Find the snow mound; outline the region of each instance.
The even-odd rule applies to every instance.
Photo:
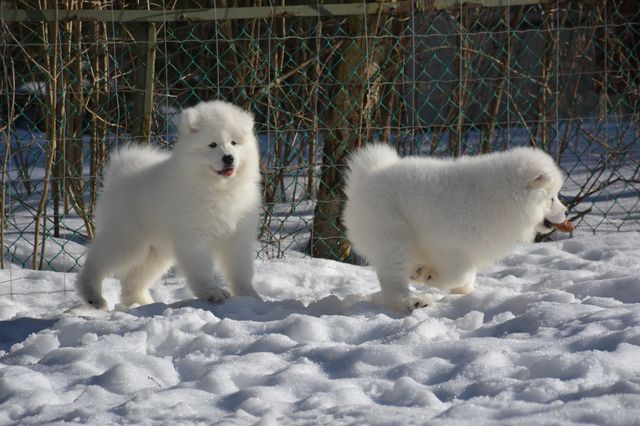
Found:
[[[152,291],[157,303],[125,311],[113,310],[99,315],[80,307],[72,290],[75,274],[21,270],[0,271],[5,290],[11,274],[12,292],[0,299],[0,424],[80,423],[245,424],[474,424],[635,424],[640,414],[640,274],[640,234],[617,234],[598,237],[581,235],[569,240],[522,246],[502,262],[480,274],[476,291],[466,296],[444,296],[434,307],[420,310],[407,317],[398,316],[369,301],[378,288],[372,269],[301,257],[258,263],[256,286],[264,301],[239,296],[217,306],[189,298],[181,277],[170,275]],[[115,280],[105,282],[106,295],[113,308],[119,296]]]

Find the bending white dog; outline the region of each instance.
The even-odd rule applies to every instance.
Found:
[[[122,287],[121,300],[124,305],[152,303],[149,287],[172,265],[177,262],[195,296],[214,302],[221,302],[231,294],[219,284],[221,279],[214,277],[214,258],[233,294],[257,296],[252,286],[255,233],[259,216],[260,192],[259,154],[252,115],[236,106],[222,101],[211,101],[183,110],[179,139],[172,154],[147,147],[122,148],[112,156],[105,177],[105,186],[96,208],[96,236],[89,248],[84,266],[77,280],[77,290],[82,299],[97,308],[106,308],[106,302],[102,295],[102,280],[108,276],[118,276]]]
[[[428,285],[458,293],[467,293],[473,290],[477,270],[495,262],[510,252],[517,242],[531,242],[537,233],[549,232],[553,226],[566,231],[572,229],[570,222],[565,221],[566,209],[557,196],[564,179],[562,173],[550,156],[538,149],[524,148],[474,157],[447,159],[409,157],[401,159],[391,147],[384,145],[371,145],[360,150],[350,158],[346,192],[348,199],[343,219],[355,250],[364,256],[376,270],[381,285],[383,302],[391,308],[405,312],[429,305],[431,301],[428,295],[412,293],[408,286],[411,277],[423,280]]]

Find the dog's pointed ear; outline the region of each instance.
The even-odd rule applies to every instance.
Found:
[[[195,133],[199,127],[200,115],[196,108],[187,108],[182,111],[181,124],[181,131],[187,134]]]
[[[246,110],[244,111],[248,120],[248,122],[250,126],[250,131],[253,132],[255,131],[255,117],[253,113],[253,112]]]
[[[547,185],[551,182],[551,179],[549,175],[545,173],[541,173],[527,183],[527,188],[532,189],[534,189],[541,188]]]

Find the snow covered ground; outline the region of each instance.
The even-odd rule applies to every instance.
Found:
[[[401,317],[371,302],[372,295],[380,289],[371,268],[303,257],[294,250],[305,247],[313,205],[308,200],[276,207],[272,231],[283,239],[261,248],[255,284],[264,301],[237,297],[217,306],[193,299],[178,274],[167,275],[152,291],[157,303],[124,311],[118,308],[119,287],[114,279],[104,282],[111,311],[98,312],[82,307],[72,288],[86,248],[71,233],[48,239],[44,254],[47,271],[33,271],[17,265],[31,265],[33,213],[19,206],[11,211],[14,227],[5,234],[13,266],[0,271],[0,424],[195,424],[326,425],[359,424],[508,425],[577,424],[637,425],[640,421],[640,199],[634,185],[618,182],[577,205],[576,212],[593,207],[582,219],[573,237],[546,243],[523,245],[499,264],[480,273],[476,290],[468,296],[441,296],[437,305]],[[563,195],[574,198],[593,173],[576,157],[562,165],[570,174]],[[75,216],[64,218],[69,230],[82,229],[83,223]],[[292,180],[287,197],[302,193],[303,181]],[[635,181],[637,169],[621,168],[614,172]],[[579,159],[600,158],[595,150]],[[285,251],[285,259],[266,260]],[[31,178],[39,178],[42,170],[34,168]]]
[[[99,313],[82,308],[72,290],[75,273],[39,272],[13,267],[0,273],[0,424],[86,423],[315,425],[364,424],[384,425],[411,424],[457,425],[508,424],[638,424],[640,413],[640,233],[607,233],[594,236],[579,232],[571,239],[521,246],[501,263],[479,274],[477,291],[465,296],[445,296],[435,305],[402,318],[368,301],[378,288],[372,269],[297,256],[257,262],[256,286],[265,301],[237,297],[217,306],[192,299],[179,275],[170,275],[152,290],[158,303],[128,310]],[[116,304],[119,291],[115,281],[105,282],[109,303]]]

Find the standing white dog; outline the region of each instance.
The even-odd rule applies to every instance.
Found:
[[[106,309],[106,302],[102,295],[102,280],[108,276],[119,276],[122,289],[121,298],[123,306],[153,303],[149,288],[171,265],[177,262],[195,296],[219,303],[231,295],[214,275],[214,258],[218,263],[232,294],[258,296],[252,286],[255,235],[259,216],[260,192],[259,155],[252,114],[234,105],[220,101],[202,102],[182,112],[179,139],[172,154],[147,147],[122,148],[112,156],[105,174],[105,186],[96,208],[96,236],[89,248],[84,266],[77,280],[77,290],[82,299],[98,309]]]
[[[494,262],[509,253],[517,242],[531,242],[537,232],[546,233],[553,227],[566,232],[574,228],[565,218],[566,208],[557,197],[564,180],[563,174],[549,155],[536,148],[516,148],[509,151],[473,157],[446,159],[411,157],[401,159],[390,146],[375,144],[362,149],[350,157],[346,191],[348,199],[344,215],[348,235],[356,251],[363,255],[375,268],[381,285],[382,302],[395,310],[406,312],[429,305],[432,301],[428,295],[412,293],[408,286],[410,278],[419,279],[431,286],[464,294],[473,290],[477,270]]]

